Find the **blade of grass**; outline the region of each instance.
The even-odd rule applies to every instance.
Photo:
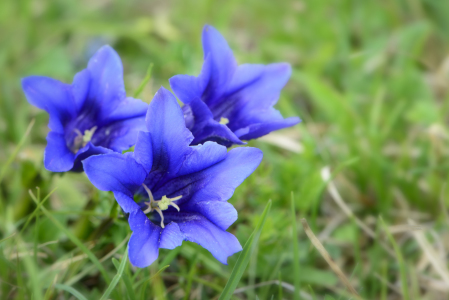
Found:
[[[219,298],[219,300],[226,300],[230,299],[240,280],[249,262],[251,254],[254,249],[253,244],[254,246],[257,242],[272,204],[270,199],[262,214],[261,219],[253,232],[245,244],[228,281],[222,293]]]
[[[48,287],[44,295],[44,299],[46,300],[48,299],[52,299],[52,295],[54,290],[54,286],[58,278],[58,275],[56,275],[54,279],[53,280],[53,281]]]
[[[136,300],[136,297],[134,289],[132,285],[132,281],[131,281],[129,272],[129,268],[126,268],[122,275],[123,280],[127,291],[127,294],[130,300]],[[117,270],[119,270],[120,265],[118,261],[113,258],[112,261]]]
[[[101,273],[107,283],[110,283],[110,279],[106,271],[97,258],[79,239],[56,219],[52,215],[45,207],[41,206],[40,208],[46,216],[48,218],[52,221],[53,224],[66,234],[69,239],[84,252]],[[34,202],[38,205],[39,203],[34,195],[30,189],[29,193]]]
[[[149,67],[148,67],[146,75],[135,92],[134,94],[134,98],[136,98],[140,95],[143,90],[145,86],[149,81],[151,78],[152,69],[154,64],[152,63],[150,63]]]
[[[32,214],[29,216],[25,224],[22,228],[20,232],[20,234],[22,234],[29,224],[30,222],[33,218],[38,212],[40,210],[41,206],[45,204],[45,203],[49,198],[56,190],[58,188],[55,188],[41,201],[39,203],[36,207]]]
[[[0,245],[5,241],[13,237],[16,233],[14,231],[14,233],[7,237],[1,240],[0,241]]]
[[[187,284],[186,286],[184,300],[188,300],[190,296],[190,293],[192,285],[192,281],[194,276],[196,272],[196,265],[198,258],[198,256],[196,255],[193,260],[191,264],[191,267],[188,274],[187,280]]]
[[[283,288],[281,283],[282,281],[281,272],[279,272],[278,281],[279,279],[278,290],[278,299],[283,299]],[[296,288],[295,286],[295,290],[296,292]]]
[[[100,299],[100,300],[104,300],[108,299],[108,298],[112,291],[113,291],[120,280],[125,269],[125,267],[128,261],[128,247],[127,247],[123,256],[118,270],[116,275],[114,277],[107,289],[104,293]]]
[[[143,283],[148,281],[152,281],[157,276],[167,268],[171,265],[167,265],[165,266],[160,269],[152,276],[151,276],[148,280],[146,276],[143,277],[145,278],[136,283],[134,288],[136,289],[139,286]]]
[[[401,281],[401,285],[403,298],[404,300],[408,300],[410,299],[408,287],[407,282],[407,272],[403,257],[400,249],[389,230],[382,217],[379,217],[381,223],[389,240],[392,245],[398,261],[400,273]]]
[[[69,279],[63,284],[70,286],[74,285],[76,283],[88,274],[94,270],[95,266],[96,265],[91,265],[91,266],[81,269],[83,270]],[[130,235],[127,235],[127,236],[120,244],[107,254],[100,259],[99,260],[100,263],[110,258],[120,249],[127,243]],[[143,269],[138,269],[141,270]]]
[[[2,182],[7,170],[23,145],[25,143],[26,139],[31,131],[32,127],[34,126],[35,120],[36,119],[32,119],[27,128],[24,135],[23,136],[15,148],[12,153],[8,158],[8,160],[4,163],[2,168],[0,172],[0,182]]]
[[[293,258],[294,280],[294,285],[295,289],[294,294],[294,299],[296,300],[300,299],[300,284],[299,277],[300,279],[299,270],[299,249],[298,234],[296,218],[295,204],[294,199],[294,195],[292,191],[291,196],[291,201],[292,223],[292,230],[293,252]]]
[[[25,255],[21,257],[21,261],[23,261],[26,272],[26,277],[31,286],[32,295],[30,298],[37,300],[43,299],[42,291],[42,287],[39,282],[38,275],[38,268],[33,259],[29,255]],[[17,249],[18,253],[22,251],[26,251],[27,250],[23,242],[19,236],[17,240]],[[17,264],[20,264],[19,259]]]
[[[87,298],[83,296],[80,292],[73,288],[73,287],[62,284],[55,284],[55,289],[63,290],[69,293],[76,298],[80,300],[87,300]]]
[[[318,239],[314,234],[310,228],[306,220],[301,218],[301,222],[304,228],[305,233],[306,233],[313,245],[318,251],[322,256],[328,264],[334,273],[339,277],[342,282],[354,297],[356,299],[362,299],[347,278],[340,268],[333,260],[327,251]]]

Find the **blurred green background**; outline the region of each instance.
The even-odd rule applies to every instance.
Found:
[[[211,24],[225,36],[240,63],[290,62],[295,70],[276,107],[286,116],[300,116],[304,122],[292,128],[275,133],[249,144],[264,150],[264,159],[259,169],[239,187],[230,201],[239,211],[239,219],[230,229],[243,245],[254,229],[269,198],[274,202],[258,244],[233,297],[241,299],[353,299],[339,279],[311,244],[299,221],[304,218],[363,299],[447,299],[449,294],[449,273],[447,269],[447,251],[449,244],[448,191],[445,187],[448,180],[449,133],[447,129],[449,102],[449,2],[441,0],[390,0],[278,1],[260,0],[238,1],[161,1],[127,0],[72,1],[2,0],[0,6],[0,240],[0,259],[0,299],[81,299],[77,291],[89,299],[99,299],[108,287],[104,274],[113,278],[117,271],[115,264],[124,253],[130,230],[115,204],[112,194],[96,191],[83,174],[52,174],[42,167],[48,116],[28,104],[20,88],[20,78],[30,75],[46,75],[68,83],[86,65],[88,58],[104,43],[116,49],[123,60],[127,90],[131,96],[143,79],[150,62],[154,64],[152,79],[140,96],[147,103],[161,85],[169,88],[168,79],[175,74],[198,74],[202,64],[201,31],[204,24]],[[161,250],[158,261],[148,268],[136,270],[128,263],[111,299],[217,299],[229,277],[239,254],[230,257],[228,266],[221,265],[207,251],[192,243],[184,242],[183,246],[171,251]],[[57,188],[43,206],[47,214],[31,200],[29,189],[41,199]],[[87,257],[86,247],[101,261],[103,272]],[[330,168],[333,178],[330,184],[323,180],[323,168]],[[296,210],[294,218],[291,207],[292,191]]]

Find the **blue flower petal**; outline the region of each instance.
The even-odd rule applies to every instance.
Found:
[[[71,86],[51,78],[39,76],[30,76],[22,79],[22,87],[29,103],[48,112],[50,116],[49,128],[54,131],[61,133],[64,133],[64,126],[76,115],[76,106],[71,91]]]
[[[287,82],[291,73],[290,65],[283,63],[278,64],[273,64],[261,67],[260,65],[243,65],[238,68],[235,77],[229,91],[220,103],[210,108],[214,115],[219,115],[229,119],[228,127],[234,132],[239,129],[257,123],[253,120],[255,116],[266,121],[277,121],[283,117],[272,119],[273,115],[267,116],[266,111],[272,107],[278,100],[281,90]]]
[[[119,55],[109,46],[102,46],[89,61],[87,69],[90,74],[91,80],[88,97],[87,97],[86,101],[92,101],[88,105],[93,105],[100,109],[98,119],[103,120],[109,116],[126,96],[126,94],[123,79],[123,68]]]
[[[197,98],[191,101],[190,103],[183,106],[184,116],[186,120],[186,124],[191,131],[195,138],[192,142],[192,145],[197,145],[209,141],[214,141],[222,145],[227,146],[234,144],[245,144],[225,125],[220,123],[214,119],[212,114],[207,106],[204,102]]]
[[[129,194],[125,194],[121,192],[115,191],[113,193],[115,198],[117,202],[121,208],[125,213],[130,213],[141,209],[140,205],[134,201],[133,196],[132,198]]]
[[[171,222],[162,229],[159,247],[162,248],[169,249],[173,249],[179,246],[181,246],[182,243],[185,238],[184,234],[180,231],[179,225],[177,223]]]
[[[211,26],[207,25],[203,27],[202,40],[205,62],[205,64],[211,64],[208,67],[210,76],[208,84],[203,96],[204,96],[203,100],[209,105],[213,105],[224,93],[237,67],[237,63],[230,48],[222,35],[214,28]],[[210,60],[206,58],[210,55]]]
[[[152,168],[153,172],[175,174],[180,167],[185,158],[186,154],[190,151],[188,146],[193,138],[192,134],[186,127],[182,111],[174,96],[165,88],[161,87],[156,94],[151,102],[147,113],[146,120],[147,129],[149,133],[147,137],[151,139],[152,155]],[[136,144],[136,152],[140,154],[143,143]]]
[[[168,219],[175,220],[180,230],[184,235],[186,240],[197,243],[209,251],[218,260],[224,264],[227,264],[227,258],[237,252],[241,251],[242,247],[236,237],[230,233],[220,228],[203,216],[199,214],[189,213],[180,213],[173,212],[164,214]]]
[[[262,151],[256,148],[244,147],[233,149],[226,154],[226,157],[217,163],[203,170],[177,177],[167,182],[157,190],[153,192],[156,199],[158,199],[165,195],[172,197],[182,195],[182,198],[176,202],[181,209],[181,212],[186,211],[194,212],[198,210],[197,202],[208,201],[226,201],[231,197],[235,189],[255,170],[262,160]],[[204,161],[209,161],[209,158],[203,158]]]
[[[144,118],[147,112],[148,108],[148,104],[139,99],[137,99],[130,97],[121,100],[115,108],[108,117],[107,122],[115,122],[127,119],[134,118],[139,118],[143,117]]]
[[[155,225],[149,220],[143,212],[139,210],[131,212],[128,220],[133,233],[129,241],[129,259],[134,266],[142,268],[149,266],[157,259],[159,250],[159,241],[162,229],[162,228]]]
[[[121,152],[128,149],[136,144],[137,138],[140,131],[145,129],[145,119],[144,115],[140,116],[141,117],[130,118],[114,122],[112,122],[107,125],[100,127],[100,129],[96,131],[93,137],[91,142],[96,145],[101,145],[112,150],[117,152]]]
[[[302,121],[297,117],[289,117],[291,118],[284,119],[277,121],[268,121],[260,123],[252,124],[247,127],[242,128],[235,131],[235,134],[240,138],[244,140],[256,139],[269,133],[277,130],[293,126],[297,124]]]
[[[129,257],[131,262],[134,266],[143,268],[152,264],[158,257],[159,248],[173,249],[181,245],[185,237],[176,223],[170,223],[163,229],[160,227],[153,224],[141,210],[137,210],[130,213],[129,218],[129,222],[131,229],[133,232],[129,242]]]
[[[176,75],[169,79],[170,85],[176,95],[183,103],[187,104],[191,102],[194,98],[200,98],[208,84],[210,77],[211,56],[209,55],[206,59],[201,72],[198,77],[186,75]]]
[[[135,191],[139,189],[144,181],[147,174],[143,167],[136,162],[132,153],[119,154],[117,153],[108,153],[110,154],[91,156],[83,161],[84,170],[90,181],[99,189],[103,191],[108,191],[119,192],[129,196],[133,197]]]
[[[225,230],[237,220],[237,212],[233,205],[227,202],[223,201],[202,201],[200,202],[196,202],[194,210],[202,215],[221,229]]]
[[[191,174],[206,169],[211,166],[221,161],[226,158],[227,152],[226,147],[217,144],[213,142],[207,142],[203,145],[201,145],[190,147],[191,151],[186,158],[176,176],[182,176],[187,174]]]
[[[136,161],[144,167],[147,173],[150,173],[153,163],[153,148],[152,144],[151,135],[149,132],[142,132],[142,131],[138,133],[138,136],[136,144],[134,151],[134,154]]]
[[[90,142],[89,142],[75,154],[75,160],[73,166],[70,170],[70,171],[75,172],[82,172],[83,168],[82,161],[90,156],[103,154],[112,153],[113,151],[107,148],[100,146],[95,146]]]
[[[86,69],[85,69],[75,75],[72,85],[72,91],[75,103],[75,107],[77,112],[79,113],[85,103],[86,99],[88,99],[87,95],[88,95],[90,84],[90,72]]]
[[[66,146],[66,142],[63,134],[56,132],[50,132],[47,136],[47,145],[45,149],[44,156],[44,162],[45,168],[51,171],[56,172],[62,172],[69,171],[73,167],[75,159],[75,154],[71,152],[69,148]]]

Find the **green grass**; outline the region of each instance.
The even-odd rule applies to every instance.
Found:
[[[142,0],[69,1],[3,0],[0,4],[0,299],[99,299],[108,291],[112,299],[187,299],[186,291],[196,299],[218,299],[231,276],[240,254],[230,258],[226,267],[198,245],[186,242],[177,250],[161,250],[158,261],[141,271],[128,263],[113,265],[125,257],[126,242],[130,233],[129,226],[114,204],[113,194],[95,190],[84,174],[52,174],[43,168],[43,152],[46,142],[48,115],[28,104],[20,88],[20,78],[29,75],[45,75],[70,83],[75,73],[85,67],[88,57],[105,42],[114,47],[123,59],[128,96],[136,94],[148,103],[161,84],[169,89],[168,79],[175,74],[199,74],[202,62],[201,31],[204,24],[212,24],[226,37],[240,63],[291,62],[293,73],[276,106],[284,116],[301,116],[301,125],[275,133],[296,143],[302,151],[290,152],[282,141],[262,139],[248,143],[264,151],[263,163],[236,191],[230,201],[239,213],[238,221],[228,229],[245,245],[257,225],[268,200],[272,198],[272,206],[253,254],[236,287],[245,291],[234,294],[231,298],[292,299],[299,294],[302,299],[346,299],[350,297],[337,277],[310,244],[296,219],[305,218],[326,249],[364,299],[447,299],[448,292],[437,288],[442,280],[430,264],[426,269],[418,266],[424,251],[408,231],[396,231],[410,219],[425,226],[426,237],[436,253],[447,250],[449,223],[447,218],[449,166],[448,154],[449,72],[447,66],[449,50],[449,3],[441,0],[402,0],[270,1],[266,0],[230,1],[146,1]],[[356,217],[377,234],[374,240],[335,204],[320,175],[321,168],[330,166],[339,193]],[[27,191],[40,189],[38,209]],[[388,225],[388,231],[379,222],[379,215]],[[394,249],[393,255],[385,250],[385,245]],[[57,188],[44,203],[43,198]],[[295,195],[292,207],[291,192]]]

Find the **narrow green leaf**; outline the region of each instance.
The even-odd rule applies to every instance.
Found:
[[[7,237],[0,240],[0,244],[9,239],[13,237],[16,233],[14,231],[14,233]]]
[[[107,300],[110,294],[115,288],[120,280],[124,271],[126,265],[128,261],[128,247],[127,247],[123,256],[118,270],[116,275],[114,277],[107,289],[104,293],[100,300]]]
[[[281,283],[282,283],[281,271],[280,273],[279,271],[278,280],[279,281],[278,288],[278,299],[283,299],[283,288]]]
[[[12,153],[8,158],[8,160],[4,163],[2,168],[0,172],[0,182],[2,181],[5,175],[7,170],[17,155],[21,147],[22,147],[26,140],[35,122],[35,119],[32,119],[27,128],[24,135],[23,136],[15,148]]]
[[[228,281],[222,293],[219,298],[219,300],[226,300],[230,299],[240,280],[249,262],[252,253],[254,249],[253,245],[257,244],[259,237],[265,222],[267,216],[272,204],[270,199],[264,210],[260,221],[246,243],[245,244]]]
[[[23,263],[25,268],[25,278],[27,278],[31,288],[31,298],[35,300],[39,300],[43,299],[42,291],[42,287],[38,279],[38,267],[30,255],[25,255],[20,258]],[[28,251],[19,235],[17,238],[17,243],[18,253]],[[20,263],[18,260],[18,266]]]
[[[87,298],[85,297],[78,291],[72,287],[62,284],[55,284],[55,289],[63,290],[69,293],[76,298],[80,300],[87,300]]]
[[[110,283],[110,279],[106,271],[98,259],[80,240],[70,231],[64,226],[56,219],[52,215],[45,207],[41,206],[40,208],[45,215],[52,221],[54,225],[64,232],[69,239],[84,252],[101,273],[107,283]],[[29,193],[34,202],[39,206],[39,203],[34,195],[30,189]]]
[[[400,249],[394,238],[390,232],[387,226],[382,217],[379,217],[380,220],[387,236],[394,249],[398,262],[400,271],[401,283],[402,292],[404,300],[410,300],[407,276],[407,269]]]
[[[296,216],[294,197],[293,191],[291,194],[291,201],[292,223],[292,231],[293,253],[293,258],[294,280],[294,285],[295,289],[294,294],[294,299],[296,300],[300,299],[300,283],[299,278],[300,280],[299,269],[299,249],[298,234]]]
[[[196,265],[198,258],[197,254],[192,261],[191,265],[187,278],[187,285],[185,289],[185,293],[184,300],[188,300],[190,298],[190,294],[193,278],[196,272]]]
[[[150,278],[150,281],[160,274],[162,272],[171,265],[167,265],[163,267],[156,273]]]
[[[30,222],[33,218],[38,212],[40,210],[41,206],[45,204],[45,203],[49,198],[56,190],[58,188],[54,188],[41,202],[40,200],[36,207],[32,214],[31,213],[27,220],[25,224],[22,228],[20,232],[20,234],[22,234],[29,224]]]
[[[152,63],[150,63],[149,67],[148,67],[146,75],[135,92],[134,94],[134,98],[136,98],[140,95],[143,90],[145,86],[149,81],[151,78],[152,69],[154,64]]]
[[[314,291],[310,285],[308,285],[310,292],[311,295],[313,300],[317,300],[317,298]]]
[[[127,292],[127,294],[130,300],[135,300],[137,299],[133,285],[131,279],[130,280],[129,267],[123,274],[122,276],[124,281]]]

